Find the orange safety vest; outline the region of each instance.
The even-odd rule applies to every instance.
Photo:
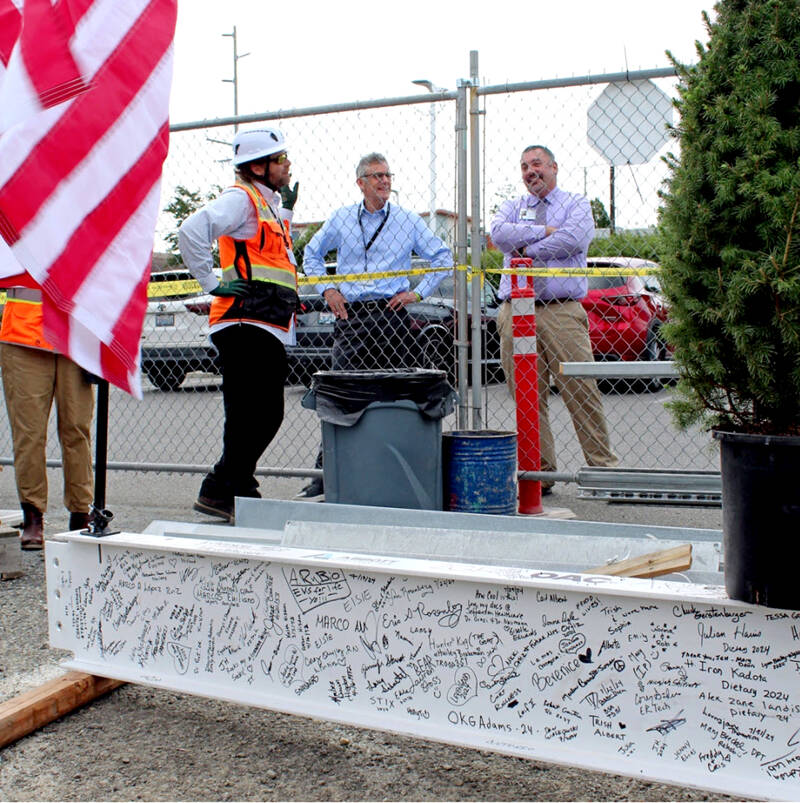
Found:
[[[254,205],[258,218],[258,230],[252,238],[242,242],[225,235],[219,238],[220,258],[223,284],[240,278],[254,283],[253,292],[246,298],[214,297],[210,309],[210,325],[227,322],[266,323],[288,332],[298,303],[296,267],[288,257],[292,244],[288,221],[280,221],[262,195],[252,184],[238,182],[235,186],[246,192]]]
[[[15,287],[7,289],[7,299],[2,315],[2,324],[0,324],[0,341],[13,344],[50,351],[54,351],[54,347],[44,338],[43,325],[42,292],[38,289]]]

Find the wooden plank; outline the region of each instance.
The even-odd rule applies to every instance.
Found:
[[[588,574],[598,574],[644,578],[649,578],[674,572],[688,570],[692,563],[692,544],[685,544],[676,547],[647,554],[637,557],[598,567],[582,572]]]
[[[18,529],[6,527],[0,522],[0,577],[4,580],[14,579],[23,576],[24,569],[20,547],[20,534]]]
[[[71,671],[52,681],[0,704],[0,749],[35,731],[40,728],[124,684],[124,681],[111,679],[75,671]]]

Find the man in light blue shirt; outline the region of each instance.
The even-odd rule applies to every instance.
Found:
[[[336,275],[353,275],[353,282],[321,282],[316,286],[336,318],[332,364],[333,370],[382,369],[419,366],[419,353],[409,327],[409,316],[404,308],[430,294],[448,273],[444,271],[426,274],[415,290],[411,292],[408,275],[385,278],[372,278],[370,274],[409,271],[412,253],[429,260],[432,267],[453,268],[452,254],[442,240],[433,234],[418,215],[389,202],[392,177],[385,157],[378,153],[371,153],[361,159],[356,170],[357,184],[363,195],[362,202],[337,209],[306,246],[303,265],[306,275],[326,277],[325,255],[334,249],[337,253]]]
[[[304,251],[303,269],[307,276],[319,276],[322,280],[316,286],[335,316],[332,370],[377,370],[423,367],[423,357],[411,329],[407,305],[420,301],[434,290],[449,271],[426,273],[415,291],[410,290],[409,277],[402,272],[410,270],[412,253],[429,260],[432,268],[453,268],[452,254],[442,240],[433,234],[418,215],[390,202],[392,176],[386,158],[378,153],[370,153],[360,160],[356,170],[357,184],[363,196],[362,202],[337,209],[309,242]],[[337,254],[336,275],[352,275],[353,281],[339,282],[326,281],[325,255],[335,250]],[[303,498],[318,497],[323,491],[322,480],[314,480],[300,493]],[[381,277],[372,274],[399,272],[397,276]],[[316,464],[321,467],[321,451]]]

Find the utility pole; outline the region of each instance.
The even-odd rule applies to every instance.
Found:
[[[223,33],[222,37],[232,37],[233,45],[233,79],[222,79],[223,82],[232,83],[234,92],[234,116],[238,118],[238,60],[250,54],[248,53],[242,54],[238,54],[237,49],[237,39],[236,26],[234,25],[232,33]],[[234,131],[238,131],[238,123],[234,123]]]
[[[436,107],[434,102],[431,102],[429,109],[430,119],[430,183],[429,190],[430,194],[429,207],[429,227],[432,232],[436,233],[436,213],[437,209],[436,196]],[[425,87],[429,92],[434,93],[446,91],[444,88],[436,86],[429,79],[418,79],[412,81],[413,84]]]

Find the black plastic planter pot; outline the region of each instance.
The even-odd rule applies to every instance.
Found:
[[[725,584],[728,595],[734,599],[776,608],[800,610],[800,436],[766,436],[714,431],[713,436],[721,443],[721,464]]]

